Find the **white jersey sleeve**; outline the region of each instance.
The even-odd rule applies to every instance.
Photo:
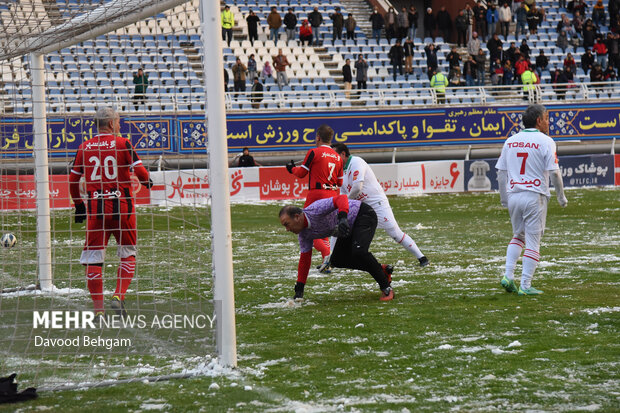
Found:
[[[559,169],[556,153],[556,145],[551,138],[535,129],[527,129],[507,139],[502,149],[501,155],[495,168],[507,171],[507,193],[526,191],[531,191],[550,196],[549,187],[549,171]]]
[[[356,199],[364,202],[373,207],[383,201],[387,201],[385,194],[372,169],[363,159],[357,156],[351,156],[350,160],[344,172],[344,178],[343,187],[345,187],[348,194],[355,183],[363,182],[363,187]]]

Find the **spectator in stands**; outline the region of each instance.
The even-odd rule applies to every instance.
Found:
[[[595,63],[590,73],[590,81],[593,82],[603,82],[604,80],[603,71],[600,64],[596,63]],[[600,91],[600,88],[596,88],[599,89]]]
[[[566,58],[564,59],[563,64],[564,68],[570,67],[571,68],[571,72],[574,73],[576,72],[576,63],[571,53],[568,53]]]
[[[247,68],[241,61],[238,56],[236,59],[236,64],[232,68],[234,87],[234,92],[245,92],[246,88],[246,76]],[[235,99],[239,96],[235,95]]]
[[[401,13],[399,13],[397,17],[397,21],[398,31],[397,38],[401,41],[407,37],[407,33],[409,29],[409,23],[407,10],[404,6],[401,11]]]
[[[556,28],[556,33],[560,33],[564,30],[567,38],[571,38],[575,31],[571,21],[570,20],[566,15],[567,14],[562,13],[561,18]]]
[[[606,17],[604,5],[602,0],[597,0],[597,1],[593,8],[592,15],[592,20],[594,24],[598,27],[604,26],[606,22]]]
[[[486,18],[489,36],[491,36],[496,33],[497,27],[497,22],[498,24],[500,18],[499,14],[499,10],[496,8],[495,4],[491,4],[487,12]]]
[[[342,70],[344,85],[345,96],[348,100],[350,97],[350,91],[352,87],[352,72],[350,64],[350,59],[347,58],[344,65],[343,64]]]
[[[254,54],[250,54],[248,61],[247,67],[248,73],[248,77],[250,82],[253,83],[253,79],[258,77],[257,70],[257,63],[255,59]]]
[[[608,49],[609,61],[609,66],[615,67],[616,69],[620,69],[620,57],[619,48],[620,44],[619,39],[620,41],[620,34],[612,32],[607,32],[606,44]]]
[[[384,20],[382,15],[378,11],[377,7],[375,7],[369,19],[371,23],[372,29],[372,33],[373,37],[378,45],[380,41],[381,31],[384,25]]]
[[[430,80],[433,72],[437,70],[438,64],[437,53],[437,49],[433,43],[432,43],[424,47],[427,64],[427,73]]]
[[[358,59],[355,64],[356,74],[357,89],[362,90],[367,88],[368,72],[368,68],[369,66],[367,62],[364,58],[362,54],[358,54]]]
[[[583,27],[582,33],[583,43],[583,47],[586,49],[594,48],[595,40],[597,37],[596,29],[591,19],[587,19]]]
[[[397,77],[397,68],[398,70],[398,74],[403,75],[403,69],[404,51],[399,39],[396,39],[395,45],[392,46],[389,51],[388,56],[392,65],[393,80],[396,81]]]
[[[572,46],[575,51],[581,46],[581,42],[579,36],[576,34],[574,34],[570,40],[570,45]]]
[[[385,27],[385,33],[388,44],[391,44],[391,39],[396,36],[396,14],[393,7],[389,7],[388,12],[384,15]]]
[[[465,46],[467,37],[468,23],[463,10],[461,10],[455,20],[455,26],[457,34],[457,42],[458,46],[463,47]]]
[[[584,20],[580,12],[578,12],[578,11],[574,13],[573,21],[572,22],[575,32],[581,34],[583,29],[584,21]]]
[[[478,33],[477,32],[473,32],[472,34],[472,38],[470,40],[467,45],[467,51],[471,56],[475,57],[478,53],[478,51],[481,47],[481,43],[478,37]]]
[[[432,76],[430,80],[430,86],[435,89],[437,97],[437,104],[444,104],[446,101],[445,96],[445,92],[446,88],[449,84],[449,81],[447,77],[435,69],[432,73]]]
[[[225,92],[228,92],[228,87],[229,77],[228,72],[225,67],[223,70],[224,72],[224,88]]]
[[[434,42],[435,38],[436,20],[432,13],[432,8],[428,7],[426,11],[423,21],[424,27],[424,34],[425,38],[432,38]]]
[[[263,99],[263,91],[264,89],[258,77],[254,77],[252,86],[251,91],[251,100],[253,109],[257,109],[260,107],[260,103]],[[253,166],[252,164],[247,166]]]
[[[467,42],[471,39],[473,31],[474,17],[474,12],[471,7],[469,3],[468,2],[463,10],[463,11],[467,24],[467,36],[466,40]]]
[[[254,160],[253,156],[249,152],[249,148],[245,147],[242,150],[242,154],[237,154],[234,158],[230,163],[229,166],[246,167],[262,166],[261,164]]]
[[[531,35],[537,34],[537,29],[540,22],[540,14],[538,10],[534,4],[527,13],[527,17],[526,18],[528,26],[529,31]]]
[[[276,71],[277,77],[277,81],[279,89],[282,90],[284,86],[288,86],[289,82],[286,72],[286,68],[291,65],[284,54],[283,55],[282,49],[278,49],[278,55],[273,58],[273,65]]]
[[[517,78],[517,80],[522,79],[522,75],[525,71],[529,69],[530,66],[529,61],[527,61],[523,55],[520,52],[516,55],[518,56],[517,61],[515,64],[515,75]]]
[[[335,39],[342,40],[342,33],[344,25],[344,18],[340,10],[340,7],[336,7],[335,12],[329,15],[329,16],[333,23],[332,24],[333,33],[332,36],[332,44],[335,45]]]
[[[221,13],[222,38],[222,40],[227,40],[228,47],[230,47],[233,35],[234,16],[228,5],[225,5],[224,9]]]
[[[254,40],[258,40],[258,25],[261,19],[256,15],[254,11],[250,9],[249,14],[246,18],[248,29],[248,37],[252,47]]]
[[[323,19],[322,14],[318,11],[318,6],[314,6],[313,10],[308,16],[308,20],[312,28],[313,36],[314,41],[313,42],[315,46],[320,46],[320,27],[323,23]]]
[[[452,42],[452,20],[450,15],[445,6],[441,6],[440,11],[437,13],[436,18],[437,27],[443,38],[444,42]]]
[[[587,75],[590,70],[591,70],[595,60],[595,58],[590,49],[586,49],[584,54],[581,57],[581,67],[585,73]]]
[[[505,58],[511,61],[511,64],[513,67],[517,60],[517,53],[518,49],[516,47],[515,42],[511,42],[509,47],[506,50],[504,54],[505,54]]]
[[[356,38],[355,31],[357,24],[355,19],[352,14],[353,13],[349,13],[347,18],[344,23],[344,25],[346,32],[346,39],[344,43],[345,44],[346,44],[346,40],[352,40],[356,45]]]
[[[556,41],[556,46],[563,51],[562,52],[562,53],[566,53],[566,49],[568,48],[569,44],[569,39],[568,39],[566,31],[562,30],[559,35]]]
[[[477,70],[476,63],[473,56],[469,55],[463,66],[463,74],[466,80],[466,86],[470,87],[475,86],[475,79],[477,74]]]
[[[523,38],[520,46],[519,49],[526,60],[530,60],[531,49],[527,43],[527,39],[525,38]]]
[[[499,20],[501,29],[501,33],[506,41],[509,33],[510,24],[512,20],[512,13],[511,9],[508,5],[508,3],[504,2],[502,8],[501,6],[498,12],[499,14]]]
[[[490,62],[494,62],[496,58],[501,57],[501,53],[503,49],[503,43],[499,37],[498,33],[494,33],[492,37],[487,41],[486,45],[489,52]]]
[[[270,61],[266,61],[262,70],[261,74],[261,78],[264,83],[268,78],[272,78],[273,76],[273,71],[272,67],[269,62]]]
[[[460,55],[457,50],[457,46],[452,46],[451,51],[446,57],[449,67],[449,72],[448,76],[451,80],[453,76],[453,72],[457,69],[458,69],[460,74],[460,67],[462,59]]]
[[[559,0],[558,3],[558,7],[561,8],[565,8],[566,10],[566,0]]]
[[[412,38],[407,38],[403,46],[404,53],[405,59],[405,71],[407,75],[413,75],[413,60],[415,49],[414,42],[413,44]]]
[[[605,42],[601,36],[599,36],[596,42],[593,47],[593,50],[596,54],[596,60],[599,65],[603,68],[607,68],[608,54],[608,50]]]
[[[488,32],[487,23],[487,9],[485,5],[482,0],[478,0],[477,4],[473,8],[475,23],[475,29],[479,36],[480,40],[486,41],[486,37]]]
[[[565,100],[565,96],[567,91],[567,83],[569,83],[568,79],[566,75],[565,71],[556,68],[552,76],[552,80],[553,88],[557,96],[558,100]]]
[[[612,65],[610,64],[603,73],[604,81],[607,81],[612,82],[617,80],[617,74]]]
[[[503,66],[504,71],[503,72],[503,84],[506,85],[512,85],[514,82],[514,71],[511,60],[507,59],[506,59]]]
[[[520,6],[517,10],[515,14],[516,14],[516,20],[515,37],[518,37],[520,35],[526,35],[527,33],[526,27],[527,21],[528,11],[526,7],[525,3],[522,2]]]
[[[282,19],[275,6],[273,6],[270,13],[267,18],[267,22],[270,30],[270,35],[269,39],[273,41],[276,46],[278,42],[279,36],[279,30],[282,25]]]
[[[452,87],[458,87],[462,86],[462,80],[460,68],[461,67],[457,67],[456,69],[452,71],[451,75],[449,77],[449,86]]]
[[[301,27],[300,28],[299,34],[301,46],[305,46],[304,45],[306,41],[309,47],[311,45],[313,36],[312,29],[307,19],[305,19],[302,23]]]
[[[298,20],[296,16],[293,11],[293,8],[289,8],[287,13],[285,15],[283,22],[285,26],[285,29],[287,37],[287,43],[295,39],[295,34]]]
[[[503,76],[504,70],[501,61],[501,60],[498,56],[498,58],[491,62],[490,68],[491,80],[492,85],[499,85],[503,84]]]
[[[140,101],[142,105],[146,105],[146,94],[149,83],[148,75],[145,74],[142,68],[139,68],[137,72],[133,74],[134,94],[133,100],[136,112],[139,108]]]
[[[534,72],[528,67],[521,75],[521,82],[523,85],[523,98],[528,101],[530,93],[536,93],[536,87],[533,85],[540,83],[540,80]]]
[[[408,13],[409,28],[409,32],[408,37],[409,37],[414,41],[415,41],[416,33],[418,28],[419,20],[419,14],[414,6],[410,6]]]
[[[575,16],[578,12],[581,16],[585,16],[587,9],[588,6],[585,4],[584,0],[574,0],[572,10]]]
[[[479,86],[483,86],[485,82],[485,75],[486,57],[485,52],[480,48],[475,58],[477,72],[476,76],[477,80],[476,85]]]
[[[546,70],[548,66],[549,62],[549,61],[548,57],[544,54],[544,50],[540,49],[539,54],[536,58],[535,63],[535,68],[539,78],[542,78],[542,72]]]

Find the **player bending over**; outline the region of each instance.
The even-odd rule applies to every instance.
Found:
[[[295,286],[295,298],[302,298],[306,281],[311,263],[311,253],[314,240],[334,235],[338,237],[333,250],[331,263],[335,267],[355,269],[369,272],[379,285],[382,292],[380,301],[388,301],[394,299],[394,293],[391,287],[391,275],[386,270],[387,266],[382,266],[369,250],[377,225],[377,215],[371,207],[356,200],[348,200],[345,195],[339,195],[333,198],[321,199],[302,209],[293,205],[284,206],[280,211],[279,218],[282,225],[289,231],[298,234],[300,253],[297,282]]]
[[[508,208],[513,230],[513,237],[507,248],[505,274],[501,281],[501,286],[509,292],[516,292],[520,295],[535,295],[544,293],[530,285],[540,258],[539,249],[545,225],[549,195],[549,177],[555,187],[557,200],[562,208],[568,204],[563,189],[563,184],[556,154],[556,146],[553,140],[547,135],[549,126],[548,113],[545,107],[535,104],[528,107],[523,113],[522,120],[525,129],[506,140],[497,164],[501,205]],[[522,252],[524,247],[521,282],[518,290],[514,282],[514,272],[516,263]]]
[[[378,227],[384,229],[389,236],[411,253],[417,258],[421,267],[428,265],[429,261],[422,253],[412,238],[401,230],[395,219],[394,215],[386,195],[372,170],[365,160],[360,157],[351,155],[347,145],[340,143],[331,145],[340,156],[344,163],[344,168],[343,183],[341,187],[341,193],[348,195],[348,199],[356,199],[370,205],[374,210],[378,217]]]
[[[104,306],[102,268],[105,256],[105,249],[112,234],[118,245],[117,254],[121,261],[118,269],[116,288],[110,306],[119,315],[126,316],[124,305],[125,294],[135,273],[136,241],[136,219],[130,173],[132,168],[142,185],[148,188],[152,186],[149,174],[128,139],[120,137],[120,116],[113,107],[106,107],[98,110],[95,117],[99,133],[91,139],[82,143],[78,148],[69,179],[71,196],[75,206],[75,223],[81,223],[87,218],[86,238],[80,261],[86,268],[87,283],[97,317],[104,315]],[[85,179],[87,195],[86,206],[80,195],[79,180],[83,175]]]
[[[310,149],[307,153],[301,166],[297,167],[293,161],[286,165],[288,172],[300,178],[309,175],[309,189],[304,206],[307,206],[319,199],[328,198],[338,195],[339,188],[342,184],[343,164],[340,158],[330,146],[334,133],[333,129],[329,126],[324,124],[318,128],[315,140],[316,148]],[[330,248],[329,239],[314,239],[314,248],[318,250],[321,254],[324,260],[330,255]],[[327,265],[322,272],[329,272]]]

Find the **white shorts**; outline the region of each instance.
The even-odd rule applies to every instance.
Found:
[[[377,215],[378,221],[377,227],[384,229],[388,229],[398,225],[393,214],[391,207],[387,201],[381,201],[373,203],[371,206],[374,210]]]
[[[514,236],[525,241],[526,248],[539,252],[540,240],[544,232],[546,221],[548,198],[542,194],[530,191],[524,191],[508,194],[508,208],[513,229]]]

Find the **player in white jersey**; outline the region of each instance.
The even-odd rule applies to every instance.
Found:
[[[535,104],[528,107],[523,113],[522,120],[525,129],[507,139],[497,164],[501,205],[508,208],[513,229],[513,236],[507,248],[505,273],[500,284],[509,292],[516,292],[520,295],[533,295],[542,294],[542,291],[530,286],[533,275],[540,259],[539,248],[545,225],[549,195],[549,177],[555,187],[557,200],[562,208],[568,204],[563,189],[563,184],[557,158],[555,142],[547,135],[549,126],[548,115],[546,107]],[[514,282],[514,272],[517,261],[524,248],[521,283],[518,290]]]
[[[351,155],[348,148],[345,144],[339,143],[331,146],[341,157],[345,165],[343,183],[341,187],[341,194],[347,194],[349,199],[357,199],[371,206],[376,212],[378,219],[378,227],[383,229],[397,242],[410,252],[415,255],[419,262],[421,267],[428,265],[429,261],[420,250],[412,238],[401,230],[395,219],[389,202],[382,188],[370,166],[360,157]]]

